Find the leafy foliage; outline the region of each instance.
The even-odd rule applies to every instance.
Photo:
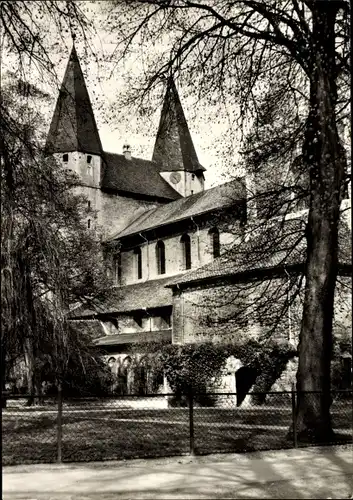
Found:
[[[3,379],[15,363],[25,358],[30,385],[40,379],[35,374],[40,365],[49,363],[58,380],[64,378],[73,351],[76,347],[79,353],[85,346],[77,336],[70,336],[67,314],[71,307],[80,302],[90,302],[95,297],[104,294],[106,280],[98,238],[87,230],[85,221],[84,198],[74,194],[73,190],[78,184],[77,177],[65,169],[52,158],[45,157],[35,128],[41,117],[35,110],[28,107],[19,96],[4,89],[1,98],[1,132],[2,142],[1,183],[1,248],[2,358]]]
[[[254,389],[266,393],[282,373],[288,361],[296,355],[296,349],[284,342],[276,342],[272,341],[265,344],[254,339],[250,339],[244,342],[231,344],[223,344],[210,342],[180,345],[162,344],[145,344],[143,352],[152,359],[155,368],[163,371],[177,400],[182,400],[190,391],[202,393],[209,389],[221,375],[227,359],[232,356],[240,360],[242,364],[251,368],[258,374],[255,384]],[[264,399],[258,402],[263,403]]]
[[[220,346],[210,343],[204,343],[200,344],[188,344],[180,346],[172,345],[165,348],[162,354],[163,365],[167,379],[172,389],[177,395],[182,394],[187,394],[191,388],[195,392],[204,392],[211,379],[219,374],[228,356],[228,351],[226,346]]]
[[[194,2],[183,0],[172,2],[161,0],[112,1],[116,8],[109,15],[123,47],[121,58],[125,58],[133,46],[133,41],[139,41],[145,53],[146,42],[161,46],[159,57],[147,58],[144,70],[146,78],[139,86],[140,92],[136,94],[134,85],[130,85],[131,92],[142,100],[171,73],[196,90],[197,97],[211,105],[216,103],[218,113],[221,105],[230,123],[232,140],[236,144],[235,124],[245,131],[251,119],[255,124],[255,132],[248,148],[256,166],[270,165],[272,159],[279,168],[279,177],[282,172],[282,159],[289,156],[299,160],[291,179],[277,179],[276,184],[282,184],[280,199],[274,192],[267,205],[268,211],[285,221],[283,207],[290,204],[296,208],[307,205],[305,236],[307,244],[305,264],[305,290],[300,335],[297,389],[302,394],[314,391],[319,395],[299,397],[298,406],[298,436],[313,435],[324,441],[332,431],[330,420],[330,366],[332,355],[332,325],[334,313],[334,295],[339,265],[338,256],[338,229],[341,205],[347,181],[347,161],[342,141],[341,125],[347,123],[350,106],[350,37],[349,33],[350,5],[346,0],[332,2],[292,0],[285,2],[271,2],[240,0],[236,2],[230,0]],[[253,234],[256,224],[262,226],[263,210],[257,219],[256,206],[247,204],[255,224],[247,224],[248,235]],[[229,117],[228,110],[233,107],[239,111],[238,116]],[[300,155],[293,154],[297,138],[301,149]],[[257,154],[257,139],[260,135],[262,150]],[[262,96],[269,91],[270,102],[263,102]],[[231,163],[234,157],[231,146],[227,155]],[[261,172],[265,185],[269,170]],[[256,194],[257,184],[256,178],[251,188]]]
[[[346,389],[352,387],[352,335],[351,328],[348,326],[340,323],[336,328],[334,339],[333,354],[331,365],[331,383],[334,390]]]

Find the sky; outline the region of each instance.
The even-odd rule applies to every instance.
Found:
[[[133,156],[151,160],[162,104],[160,95],[159,102],[155,101],[152,115],[145,115],[142,119],[135,109],[128,108],[124,103],[123,96],[129,84],[129,76],[138,77],[142,72],[141,62],[144,57],[158,55],[159,47],[142,47],[137,44],[133,47],[135,54],[130,56],[124,63],[116,64],[111,57],[117,46],[117,36],[107,30],[106,17],[101,8],[109,3],[102,1],[78,1],[94,26],[94,32],[86,32],[87,44],[83,44],[82,35],[77,29],[76,49],[77,49],[104,150],[122,154],[123,146],[127,141],[132,149]],[[200,163],[206,168],[206,188],[222,183],[237,175],[244,175],[244,170],[240,167],[241,159],[239,153],[241,142],[241,131],[235,127],[230,130],[226,115],[217,102],[212,106],[196,102],[188,90],[176,81],[181,101]],[[33,63],[26,71],[26,79],[51,95],[52,99],[49,105],[44,105],[42,110],[45,120],[45,126],[48,131],[58,93],[72,47],[71,33],[58,32],[53,22],[42,19],[42,33],[50,58],[53,63],[56,77],[55,81],[40,73]],[[16,60],[7,54],[1,61],[2,71],[7,69],[16,72]],[[227,109],[233,117],[237,114],[235,109]]]
[[[100,2],[81,2],[89,19],[93,20],[96,33],[87,33],[88,47],[83,44],[82,38],[78,32],[75,43],[88,90],[104,150],[116,153],[122,153],[124,143],[128,142],[132,149],[132,155],[151,160],[161,109],[161,101],[158,102],[152,115],[141,119],[133,109],[129,109],[120,101],[126,87],[128,78],[131,74],[138,75],[141,68],[135,58],[131,57],[123,64],[117,65],[109,60],[116,47],[116,38],[105,29],[105,18],[101,13]],[[225,182],[237,174],[237,170],[228,166],[239,163],[238,155],[226,156],[226,143],[229,139],[228,122],[220,119],[217,107],[211,108],[200,104],[196,106],[191,97],[186,95],[185,89],[179,86],[178,81],[176,83],[194,144],[200,163],[206,168],[205,179],[206,188]],[[43,27],[47,32],[47,49],[54,66],[57,82],[40,74],[33,65],[27,69],[25,78],[52,96],[49,104],[41,107],[48,130],[58,94],[58,87],[62,81],[72,46],[71,35],[55,32],[54,26],[47,22]],[[2,62],[2,70],[7,69],[13,70],[15,62],[11,57],[6,57]],[[138,52],[142,47],[136,47]]]

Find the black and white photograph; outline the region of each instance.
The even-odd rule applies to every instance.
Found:
[[[351,3],[347,0],[1,0],[0,9],[1,316],[2,496],[3,500],[224,499],[353,499],[352,252],[351,173]]]

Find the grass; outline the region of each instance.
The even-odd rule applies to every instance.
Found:
[[[189,412],[188,408],[152,409],[138,409],[110,407],[106,404],[92,403],[83,407],[70,407],[64,404],[62,455],[65,462],[107,460],[180,455],[189,453],[190,436],[189,431]],[[291,421],[291,409],[288,405],[283,407],[233,408],[194,408],[194,431],[195,451],[199,454],[226,452],[239,452],[269,449],[292,448],[294,443],[287,436]],[[37,409],[19,407],[3,410],[3,445],[2,449],[3,465],[33,463],[47,463],[56,461],[57,416],[55,407],[45,407]],[[346,402],[332,408],[333,421],[335,430],[346,433],[346,440],[351,438],[351,408]]]

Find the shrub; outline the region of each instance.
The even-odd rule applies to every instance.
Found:
[[[214,398],[206,394],[207,390],[212,382],[218,381],[227,360],[231,355],[240,360],[243,365],[247,366],[258,373],[254,386],[256,390],[266,393],[282,373],[289,359],[296,355],[296,351],[289,344],[281,342],[270,342],[264,343],[254,339],[250,339],[244,342],[225,344],[206,342],[180,345],[149,343],[138,347],[139,354],[143,353],[144,358],[149,359],[150,369],[159,374],[164,373],[174,395],[170,400],[170,406],[187,406],[187,397],[191,390],[193,391],[195,404],[203,406],[214,406]],[[259,398],[258,404],[264,402],[265,396]]]
[[[340,328],[336,328],[336,334],[334,338],[333,349],[333,355],[331,365],[331,386],[333,390],[337,390],[348,389],[352,387],[352,344],[351,329],[339,324]]]
[[[262,394],[254,394],[253,401],[257,404],[261,404],[265,403],[266,395],[271,389],[273,385],[283,373],[289,360],[293,358],[298,353],[291,346],[286,343],[277,343],[271,342],[270,344],[262,349],[261,354],[254,363],[259,374],[254,385],[254,391]]]

